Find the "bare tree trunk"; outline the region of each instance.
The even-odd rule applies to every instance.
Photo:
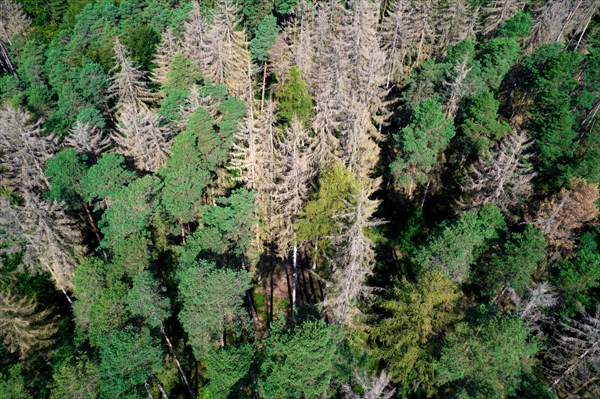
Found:
[[[292,252],[292,285],[291,289],[292,301],[292,312],[293,314],[296,309],[296,291],[298,283],[297,262],[297,244],[294,244]]]
[[[263,111],[264,107],[265,92],[266,86],[267,68],[267,64],[268,63],[264,62],[263,75],[262,87],[261,94],[261,112]]]
[[[318,241],[318,236],[314,244],[314,255],[311,270],[316,270],[317,262]]]
[[[154,399],[148,382],[147,380],[145,383],[144,381],[144,386],[149,398],[152,399]]]
[[[186,235],[184,227],[184,224],[182,220],[180,220],[179,223],[180,223],[181,231],[182,242],[185,246],[186,242]]]
[[[192,399],[195,399],[195,395],[193,393],[191,386],[187,377],[184,372],[184,371],[172,344],[171,341],[165,331],[163,326],[161,324],[161,332],[163,335],[172,354],[181,376],[185,383]]]
[[[169,399],[164,388],[162,384],[154,374],[152,374],[152,376],[156,383],[163,398],[164,399]]]

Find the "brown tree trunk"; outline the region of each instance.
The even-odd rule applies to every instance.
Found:
[[[99,246],[101,243],[101,238],[98,227],[94,220],[88,205],[83,201],[82,200],[82,204],[86,213],[87,217],[93,231],[97,239]],[[103,249],[101,251],[106,262],[109,260],[107,252]]]

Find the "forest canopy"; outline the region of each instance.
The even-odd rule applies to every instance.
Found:
[[[600,397],[600,128],[600,1],[589,0],[0,0],[0,397],[8,399],[174,399],[390,399],[394,398],[565,399]]]

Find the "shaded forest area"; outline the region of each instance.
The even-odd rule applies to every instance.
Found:
[[[600,229],[598,224],[600,171],[600,0],[0,0],[0,397],[10,399],[180,398],[207,399],[576,398],[600,398]]]

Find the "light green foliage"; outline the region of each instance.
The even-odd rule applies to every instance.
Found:
[[[95,399],[98,397],[100,380],[97,365],[90,361],[85,354],[80,357],[67,359],[60,368],[56,369],[53,374],[53,382],[51,386],[52,389],[50,399]]]
[[[204,190],[212,181],[211,175],[206,171],[200,169],[195,165],[188,165],[188,166],[166,174],[164,178],[164,185],[162,192],[161,203],[173,218],[181,222],[186,223],[194,221],[199,217],[199,210],[201,203]]]
[[[22,369],[20,365],[14,365],[8,369],[6,374],[0,373],[0,391],[3,397],[10,399],[33,399],[33,396],[26,391],[25,386],[25,380],[22,374]]]
[[[200,106],[191,116],[188,122],[187,131],[195,135],[197,144],[197,150],[200,156],[200,162],[199,166],[203,169],[209,171],[214,172],[218,166],[225,162],[228,154],[228,145],[223,139],[221,135],[214,130],[215,122],[212,118],[207,110]],[[186,140],[191,140],[191,138],[186,138]]]
[[[150,242],[147,231],[144,230],[114,242],[110,248],[113,254],[112,261],[118,269],[127,275],[132,276],[138,273],[139,271],[148,266],[150,259],[150,252],[149,248]]]
[[[242,344],[237,347],[225,347],[218,350],[210,350],[206,358],[207,371],[206,376],[211,382],[205,387],[209,394],[211,399],[228,399],[231,394],[239,393],[241,390],[240,383],[248,374],[255,357],[256,350],[253,344]]]
[[[195,84],[202,80],[202,76],[198,70],[198,65],[188,57],[185,55],[180,53],[176,53],[171,61],[168,75],[168,82],[161,88],[166,92],[172,89],[188,90]]]
[[[522,376],[530,372],[535,362],[535,356],[541,347],[538,341],[530,336],[527,325],[519,318],[495,318],[484,325],[474,328],[466,324],[459,324],[454,332],[447,337],[448,342],[442,352],[441,359],[435,364],[437,385],[453,384],[459,387],[461,397],[470,398],[505,398],[513,394],[519,386]]]
[[[129,288],[124,283],[117,281],[111,285],[100,289],[97,297],[91,305],[89,312],[89,317],[90,323],[88,331],[90,340],[94,345],[98,346],[103,334],[107,334],[119,327],[128,319],[126,308],[125,299]]]
[[[524,233],[514,233],[511,240],[504,243],[501,251],[495,254],[488,260],[484,260],[479,267],[480,271],[483,275],[482,280],[485,285],[491,294],[494,295],[503,287],[507,285],[511,286],[515,291],[521,295],[526,294],[526,288],[531,285],[533,275],[540,264],[544,261],[546,244],[544,235],[535,227],[530,225],[525,228]]]
[[[153,176],[145,176],[132,182],[126,187],[115,192],[110,205],[104,213],[100,222],[100,227],[104,237],[102,244],[105,247],[109,247],[115,243],[137,233],[143,233],[147,224],[149,216],[154,212],[156,203],[156,197],[161,185],[159,179]]]
[[[428,393],[433,393],[433,349],[430,341],[441,333],[458,318],[453,309],[459,296],[456,284],[441,272],[423,273],[414,284],[405,280],[395,285],[390,299],[384,301],[381,305],[387,316],[370,328],[370,337],[376,344],[373,350],[373,357],[386,363],[392,381],[403,384],[404,392],[420,389]]]
[[[46,175],[48,178],[51,186],[48,195],[49,199],[55,200],[59,202],[64,201],[71,206],[75,205],[79,197],[79,186],[80,182],[87,170],[84,156],[73,149],[65,149],[46,161]]]
[[[393,173],[399,185],[407,191],[410,197],[417,184],[425,184],[429,179],[428,175],[439,159],[440,153],[445,150],[455,133],[454,127],[451,120],[447,120],[441,110],[440,104],[436,100],[428,99],[422,101],[416,109],[411,123],[403,129],[401,133],[394,135],[397,151],[397,157],[390,166]]]
[[[288,78],[284,83],[279,90],[275,92],[275,97],[277,105],[277,116],[284,124],[290,124],[294,116],[297,116],[306,128],[310,127],[314,114],[312,100],[306,89],[306,84],[302,78],[300,71],[296,66],[292,66],[288,73]]]
[[[429,239],[427,243],[416,252],[414,259],[422,270],[439,270],[444,272],[453,280],[458,283],[462,283],[468,280],[471,266],[478,256],[484,252],[486,244],[490,239],[497,238],[498,231],[506,227],[500,210],[494,205],[484,205],[481,209],[461,213],[458,219],[451,222],[444,222],[440,227],[440,232]]]
[[[73,310],[77,321],[79,325],[87,329],[94,321],[90,317],[91,308],[101,295],[104,288],[114,285],[119,280],[121,272],[115,268],[113,264],[108,264],[97,258],[93,257],[89,257],[84,259],[75,271],[73,279],[75,290],[75,296],[77,299],[73,305]]]
[[[114,330],[108,335],[103,336],[100,346],[100,356],[101,360],[99,370],[101,382],[100,386],[102,397],[121,397],[120,395],[133,392],[150,377],[152,370],[160,367],[161,357],[161,352],[151,336],[132,327],[128,327],[123,330]]]
[[[228,154],[231,148],[231,144],[235,138],[235,134],[239,131],[242,119],[247,115],[247,106],[245,102],[233,97],[229,97],[219,104],[219,111],[221,114],[221,119],[218,125],[220,139],[218,151],[222,154],[215,165],[220,165],[225,162]],[[201,151],[204,157],[212,155],[209,151]],[[200,138],[199,146],[202,146],[202,139]]]
[[[164,321],[170,314],[170,305],[169,300],[162,295],[158,283],[154,278],[150,272],[146,270],[141,270],[133,279],[133,286],[129,291],[126,298],[127,308],[132,316],[139,316],[144,318],[150,327],[160,327]]]
[[[254,39],[251,40],[250,48],[252,59],[261,63],[266,62],[270,57],[269,52],[276,40],[280,30],[280,28],[277,24],[277,18],[270,13],[262,19],[257,28]]]
[[[179,284],[179,292],[183,307],[178,317],[184,329],[188,335],[188,340],[193,350],[196,359],[200,359],[207,353],[208,345],[212,342],[221,340],[226,329],[247,317],[243,305],[243,299],[247,290],[251,287],[251,279],[249,273],[243,270],[219,269],[212,263],[202,260],[192,264],[180,264],[176,274]]]
[[[191,87],[195,84],[202,80],[202,76],[198,70],[198,66],[193,61],[183,54],[177,53],[171,61],[170,69],[167,75],[168,81],[161,88],[164,97],[161,103],[160,114],[168,119],[175,120],[179,119],[179,107],[183,102],[183,100],[189,96]]]
[[[563,260],[555,266],[555,275],[554,280],[557,287],[566,306],[566,310],[569,315],[573,314],[578,310],[579,304],[589,308],[593,311],[593,295],[594,289],[600,287],[600,256],[599,247],[597,241],[597,234],[592,233],[588,233],[583,235],[576,255]]]
[[[344,214],[347,204],[352,202],[359,189],[359,185],[350,170],[340,163],[335,163],[331,168],[320,173],[318,190],[312,199],[308,201],[303,211],[297,219],[295,227],[297,241],[302,242],[317,242],[317,252],[312,256],[317,256],[325,251],[329,245],[329,238],[335,235],[339,230],[339,226],[334,217]]]
[[[107,153],[100,158],[99,161],[88,170],[86,175],[81,178],[81,193],[85,201],[90,201],[94,199],[98,199],[105,200],[125,185],[132,181],[134,177],[133,173],[124,169],[124,156],[113,153]]]
[[[488,150],[492,149],[494,145],[511,131],[510,125],[506,122],[502,121],[498,121],[498,115],[499,103],[490,91],[485,91],[474,98],[467,111],[466,118],[462,125],[462,130],[468,141],[468,145],[481,155]]]
[[[265,357],[261,365],[259,381],[259,391],[264,399],[294,399],[298,398],[315,399],[326,397],[330,387],[334,382],[341,360],[340,356],[343,337],[343,333],[340,326],[334,325],[328,325],[325,321],[310,319],[305,321],[289,330],[285,330],[284,321],[280,318],[272,324],[271,334],[265,342]]]

